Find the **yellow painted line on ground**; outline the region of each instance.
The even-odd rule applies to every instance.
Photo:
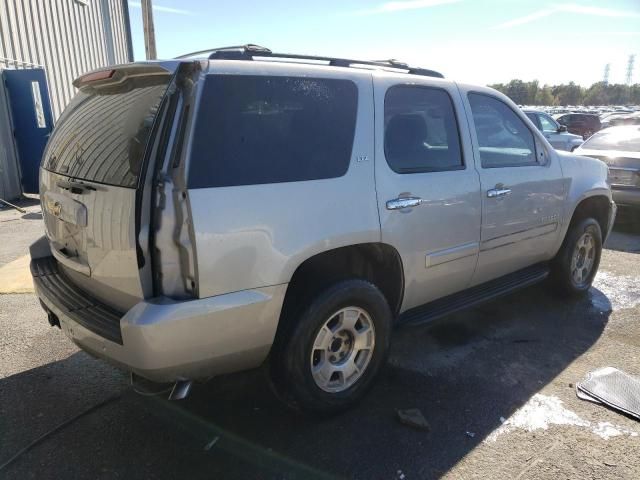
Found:
[[[29,266],[30,260],[30,255],[25,255],[1,267],[0,268],[0,294],[23,293],[34,293],[34,288]]]

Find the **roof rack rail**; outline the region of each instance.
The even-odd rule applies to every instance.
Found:
[[[394,59],[370,61],[329,57],[294,54],[276,53],[267,48],[252,44],[247,44],[242,46],[235,46],[211,49],[194,52],[176,57],[178,59],[207,56],[211,60],[219,59],[232,60],[254,60],[254,58],[267,58],[298,61],[321,62],[325,63],[329,66],[350,67],[372,67],[397,70],[402,70],[409,74],[427,76],[441,78],[445,78],[442,74],[436,71],[412,66]]]

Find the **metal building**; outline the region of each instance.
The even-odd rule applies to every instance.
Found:
[[[9,107],[4,88],[0,88],[0,199],[11,200],[20,196],[22,190],[21,186],[20,171],[15,152],[14,140],[9,113]]]
[[[49,85],[53,114],[56,119],[74,94],[73,79],[86,72],[104,66],[128,62],[133,60],[127,0],[0,0],[0,68],[10,68],[15,69],[40,67],[45,69]]]

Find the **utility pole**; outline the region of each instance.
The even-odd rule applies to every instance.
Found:
[[[147,60],[154,60],[157,58],[154,26],[153,18],[152,0],[141,0],[141,6],[143,22],[143,26],[145,46],[145,51]]]

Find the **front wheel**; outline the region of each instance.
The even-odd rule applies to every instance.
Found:
[[[578,295],[583,294],[590,288],[599,267],[602,249],[602,235],[599,223],[594,218],[586,218],[578,222],[571,224],[561,248],[552,264],[552,278],[560,293],[568,295]]]
[[[315,297],[304,311],[281,320],[286,322],[281,338],[276,340],[270,366],[273,383],[277,394],[292,407],[306,411],[325,414],[338,412],[355,404],[371,385],[386,358],[388,352],[392,320],[392,315],[386,299],[376,286],[364,280],[354,279],[337,283]]]

